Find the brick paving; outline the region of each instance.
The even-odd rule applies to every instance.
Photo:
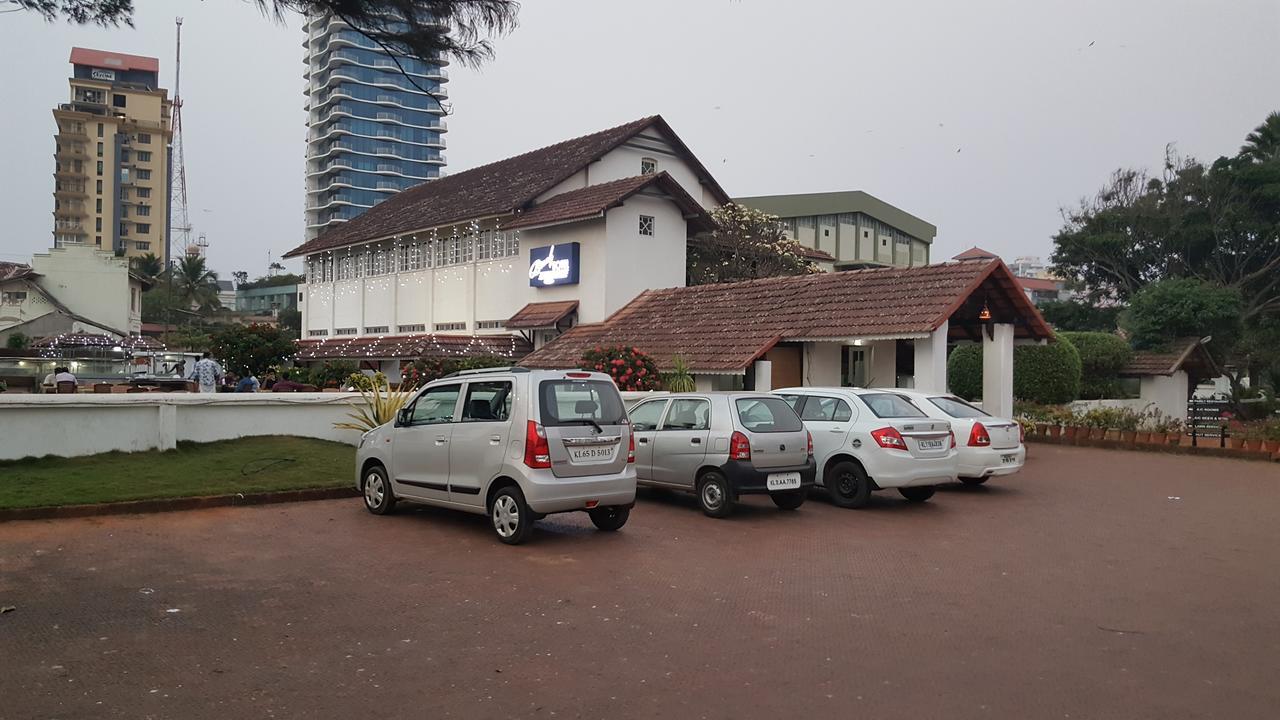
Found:
[[[728,522],[703,518],[688,497],[646,493],[627,528],[615,535],[596,534],[584,517],[563,516],[542,522],[529,545],[511,549],[495,542],[483,517],[420,509],[380,519],[365,513],[357,499],[135,516],[1,523],[0,528],[0,605],[18,608],[0,616],[0,718],[752,718],[1270,718],[1279,706],[1280,611],[1276,549],[1280,544],[1280,465],[1037,445],[1025,473],[978,490],[951,488],[920,507],[883,493],[867,511],[843,511],[817,499],[789,515],[756,497]]]

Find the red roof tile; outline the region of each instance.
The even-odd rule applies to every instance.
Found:
[[[1050,279],[1023,277],[1020,276],[1016,278],[1018,282],[1025,290],[1042,291],[1058,291],[1063,281]]]
[[[159,73],[159,62],[157,58],[83,48],[73,47],[69,58],[72,64],[85,65],[100,68],[122,70],[137,70]]]
[[[728,202],[728,196],[660,116],[655,115],[595,133],[566,141],[415,186],[373,207],[354,219],[333,227],[312,240],[287,252],[284,257],[288,258],[392,236],[397,234],[481,218],[510,214],[526,208],[536,198],[570,177],[581,169],[650,127],[658,128],[700,175],[700,179],[723,202]]]
[[[654,186],[667,193],[681,209],[686,217],[694,220],[699,229],[711,229],[715,223],[701,205],[684,190],[666,171],[657,174],[636,176],[598,184],[556,195],[520,214],[505,225],[505,229],[518,229],[548,225],[603,216],[606,211],[622,204],[633,195],[643,190]]]
[[[1202,367],[1211,370],[1217,368],[1215,363],[1198,338],[1180,338],[1173,341],[1168,351],[1143,351],[1135,352],[1130,362],[1120,373],[1121,375],[1132,376],[1172,375],[1190,361]]]
[[[298,351],[295,359],[360,358],[439,358],[484,356],[493,355],[512,358],[513,362],[527,354],[532,348],[526,341],[513,335],[469,336],[418,334],[404,335],[346,337],[297,341]]]
[[[778,341],[920,336],[933,331],[949,318],[957,318],[954,327],[976,324],[979,311],[987,304],[1000,321],[1020,320],[1017,330],[1023,336],[1047,338],[1053,333],[1016,283],[1003,261],[952,262],[913,268],[872,269],[646,291],[603,323],[577,326],[525,358],[522,364],[534,367],[560,367],[576,365],[586,349],[600,343],[622,343],[635,346],[654,357],[660,368],[670,369],[673,356],[682,355],[695,372],[740,372]]]
[[[578,308],[578,300],[569,301],[541,302],[529,303],[504,323],[507,329],[526,329],[554,327]]]
[[[802,246],[799,254],[806,259],[817,262],[834,262],[838,259],[824,251],[818,249]]]
[[[958,254],[953,257],[954,260],[983,259],[999,259],[998,255],[982,249],[975,246]]]
[[[31,267],[25,264],[2,261],[0,261],[0,282],[34,276],[36,275]]]

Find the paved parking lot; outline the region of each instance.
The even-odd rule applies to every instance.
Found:
[[[357,499],[130,517],[0,524],[0,605],[18,608],[0,616],[0,718],[352,718],[629,718],[862,717],[895,718],[1270,718],[1280,706],[1279,652],[1280,467],[1258,463],[1035,445],[1025,474],[978,490],[954,488],[917,507],[886,493],[866,511],[844,511],[816,499],[791,515],[755,498],[728,522],[703,518],[690,498],[646,493],[627,528],[615,535],[597,534],[583,516],[544,520],[528,546],[509,548],[494,541],[484,518],[430,509],[370,517]]]

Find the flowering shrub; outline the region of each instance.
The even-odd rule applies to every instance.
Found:
[[[689,243],[686,261],[687,282],[692,285],[729,282],[779,276],[811,274],[821,272],[820,268],[804,257],[805,246],[788,237],[778,217],[746,206],[728,203],[711,212],[716,226],[711,232],[700,234]]]
[[[614,346],[598,346],[586,352],[581,360],[582,368],[608,373],[620,389],[626,391],[644,391],[657,389],[660,384],[660,378],[655,363],[648,355],[634,347],[621,345]]]
[[[403,364],[401,370],[401,387],[417,387],[457,371],[462,370],[509,366],[513,364],[512,359],[495,356],[478,356],[476,357],[444,358],[421,358]]]

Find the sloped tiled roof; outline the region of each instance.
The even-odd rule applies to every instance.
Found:
[[[445,358],[472,357],[493,355],[512,358],[513,362],[527,354],[532,348],[526,341],[513,335],[468,336],[425,334],[347,337],[297,341],[298,352],[295,358],[302,359],[346,358],[352,359],[371,358]]]
[[[31,344],[36,348],[72,348],[95,347],[119,347],[132,350],[148,350],[163,349],[164,345],[150,337],[138,335],[125,335],[119,337],[103,334],[81,333],[73,333],[46,338]]]
[[[694,220],[698,229],[710,229],[714,224],[709,214],[666,171],[657,174],[636,176],[598,184],[556,195],[520,214],[504,226],[508,230],[542,226],[602,216],[607,210],[620,205],[633,195],[653,185],[667,193],[680,208],[685,216]]]
[[[563,367],[578,364],[584,350],[599,344],[625,343],[652,355],[660,368],[670,369],[672,357],[680,354],[695,372],[740,372],[779,341],[922,336],[934,330],[955,313],[980,288],[1019,316],[1024,334],[1041,339],[1053,334],[1026,296],[1017,290],[1011,273],[1001,260],[952,262],[913,268],[872,269],[646,291],[601,324],[579,325],[524,359],[523,364],[533,367]]]
[[[1052,279],[1024,277],[1019,276],[1017,279],[1018,283],[1026,290],[1039,291],[1058,291],[1062,281]]]
[[[529,303],[504,323],[506,329],[522,329],[545,328],[554,327],[578,308],[578,300],[565,301],[543,302]]]
[[[30,266],[25,264],[2,261],[0,261],[0,282],[19,279],[32,276],[36,274]]]
[[[1000,257],[996,254],[974,246],[954,256],[953,260],[986,259],[994,259]]]
[[[725,202],[729,198],[661,117],[655,115],[424,183],[404,191],[371,208],[352,220],[335,226],[308,242],[289,251],[286,258],[388,237],[396,234],[480,218],[509,214],[524,208],[536,198],[649,127],[657,127],[700,174],[700,179]]]
[[[1134,353],[1131,361],[1119,374],[1127,376],[1173,375],[1191,360],[1208,369],[1216,367],[1214,361],[1197,338],[1187,337],[1174,340],[1167,351],[1140,351]]]

